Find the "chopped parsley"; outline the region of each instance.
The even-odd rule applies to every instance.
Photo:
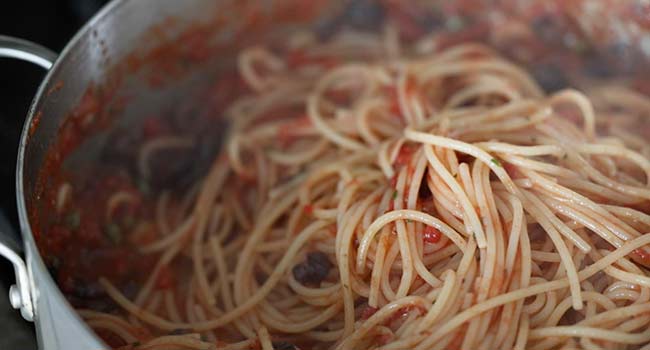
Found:
[[[452,32],[456,32],[462,30],[465,25],[464,21],[461,17],[457,16],[451,16],[446,20],[445,25],[448,30]]]
[[[74,231],[78,229],[80,225],[80,212],[78,211],[73,211],[66,216],[65,221],[69,229]]]
[[[140,180],[137,180],[136,186],[140,193],[141,193],[146,196],[150,195],[151,193],[151,187],[147,180],[143,179],[138,179]]]
[[[398,191],[396,189],[393,193],[393,194],[392,198],[395,199],[396,199],[398,195]]]
[[[122,234],[120,229],[119,226],[114,223],[108,223],[104,228],[104,232],[106,236],[112,243],[117,245],[121,242],[122,238]]]
[[[136,222],[134,217],[132,215],[128,215],[124,217],[123,222],[124,226],[126,229],[130,229],[133,228]]]
[[[495,165],[495,166],[502,167],[502,163],[497,159],[496,158],[492,158],[491,161],[491,163]]]

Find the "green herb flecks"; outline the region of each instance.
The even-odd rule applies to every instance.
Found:
[[[139,192],[146,196],[150,195],[151,193],[151,187],[147,180],[140,178],[142,179],[138,179],[136,186],[137,186]]]
[[[186,328],[177,328],[168,333],[171,335],[183,335],[192,333],[192,329]]]
[[[122,221],[124,228],[128,230],[132,229],[135,225],[136,220],[135,219],[132,215],[128,215],[124,217]]]
[[[501,167],[503,166],[501,162],[499,162],[501,161],[495,158],[492,158],[490,162],[496,166]]]
[[[122,233],[120,227],[114,223],[108,223],[104,228],[104,232],[106,236],[112,243],[116,245],[120,243],[122,240]]]
[[[80,211],[76,210],[66,215],[65,219],[65,223],[68,228],[73,231],[77,230],[79,228],[81,220],[81,216]]]
[[[445,26],[448,30],[452,32],[456,32],[461,30],[464,28],[465,24],[464,20],[461,17],[457,16],[450,16],[445,22]]]

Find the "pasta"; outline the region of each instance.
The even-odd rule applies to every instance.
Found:
[[[343,34],[328,43],[300,42],[307,61],[300,64],[262,46],[241,51],[237,67],[250,93],[232,102],[227,111],[229,126],[225,144],[206,175],[172,205],[169,192],[157,197],[155,223],[157,235],[139,248],[141,254],[157,257],[143,285],[130,297],[108,277],[99,279],[104,290],[123,311],[119,315],[82,309],[81,314],[91,327],[118,338],[124,348],[159,349],[626,349],[650,347],[650,257],[649,253],[650,143],[631,129],[650,105],[646,98],[622,87],[600,87],[592,91],[564,90],[547,95],[523,69],[478,44],[463,44],[441,51],[413,54],[391,35],[371,42],[364,38],[364,50],[353,50],[359,37]],[[149,168],[151,154],[161,148],[192,146],[187,139],[173,137],[149,141],[141,149],[137,168],[147,176],[156,176]],[[182,260],[187,268],[173,268],[176,284],[160,290],[160,278]],[[115,193],[112,208],[133,199],[126,193]],[[59,196],[61,208],[70,190],[68,183]]]

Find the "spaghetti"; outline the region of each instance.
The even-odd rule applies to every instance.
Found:
[[[91,326],[127,349],[471,349],[650,348],[650,250],[650,184],[650,142],[632,129],[650,109],[648,99],[621,87],[601,88],[585,93],[567,89],[547,96],[526,72],[478,44],[464,44],[440,51],[409,53],[389,30],[385,40],[374,41],[348,33],[324,44],[306,37],[291,44],[302,53],[301,61],[258,46],[240,53],[238,70],[251,92],[231,103],[227,113],[230,124],[226,145],[205,177],[175,201],[167,191],[158,196],[154,218],[155,233],[139,252],[157,257],[145,282],[132,297],[108,278],[99,279],[106,293],[124,312],[79,311]],[[143,145],[137,168],[149,178],[157,175],[148,168],[152,154],[164,147],[191,147],[189,140],[167,136]],[[119,191],[113,196],[110,214],[133,196]],[[72,191],[69,184],[61,189],[59,208],[63,206]],[[174,271],[172,282],[159,289],[162,277]],[[185,274],[174,266],[186,264]],[[361,39],[363,50],[355,49]]]

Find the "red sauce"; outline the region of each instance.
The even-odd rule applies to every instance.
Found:
[[[516,179],[524,177],[518,169],[516,165],[509,163],[505,162],[504,161],[503,166],[505,170],[512,179]]]
[[[42,111],[38,111],[34,116],[29,127],[28,136],[31,137],[32,137],[39,125],[42,117]]]
[[[405,143],[405,144],[402,145],[394,162],[394,164],[398,167],[404,166],[410,164],[412,158],[414,154],[417,150],[418,146]]]
[[[455,33],[451,33],[439,36],[437,43],[437,47],[442,50],[450,47],[455,45],[460,42],[485,41],[486,36],[489,32],[489,26],[484,23],[478,23],[466,29]]]
[[[63,208],[64,213],[55,217],[54,221],[46,229],[34,225],[35,238],[45,261],[57,271],[55,277],[64,292],[76,295],[96,294],[90,289],[95,288],[97,279],[102,276],[120,285],[129,281],[142,281],[150,270],[156,256],[142,256],[133,249],[126,237],[129,231],[127,219],[151,217],[151,209],[142,206],[141,194],[133,187],[129,178],[117,175],[109,175],[92,180],[82,188],[71,188],[71,202]],[[125,192],[136,198],[131,204],[116,207],[111,218],[106,218],[108,198],[118,191]],[[47,212],[56,213],[56,200],[41,202]],[[56,198],[58,186],[49,191],[48,198]]]
[[[390,334],[381,334],[378,338],[377,343],[380,345],[385,345],[389,343],[393,338],[393,337],[395,337]]]
[[[283,147],[289,147],[297,140],[300,135],[305,129],[310,127],[312,123],[308,116],[304,115],[300,117],[295,118],[279,127],[277,133],[277,137]],[[275,117],[279,114],[274,114]]]
[[[63,81],[59,80],[49,89],[47,90],[46,95],[48,97],[52,94],[59,91],[63,88],[64,84]]]
[[[394,174],[392,178],[390,179],[389,183],[391,188],[396,188],[398,176],[398,174]]]
[[[389,100],[389,107],[388,109],[391,115],[397,118],[402,121],[404,120],[404,116],[402,112],[400,107],[399,98],[397,90],[394,86],[390,86],[386,90]],[[406,98],[409,99],[413,95],[417,94],[418,92],[417,80],[412,76],[408,76],[406,82],[405,90]]]
[[[220,117],[229,104],[238,97],[249,92],[249,88],[248,87],[240,76],[240,75],[234,72],[225,72],[219,76],[216,81],[209,89],[206,99],[213,116]]]
[[[421,315],[425,313],[422,307],[415,305],[409,305],[395,311],[385,322],[385,324],[391,326],[395,326],[395,323],[403,321],[412,311],[416,311],[416,312]]]
[[[390,111],[391,115],[400,120],[400,121],[403,120],[403,116],[400,109],[398,99],[395,97],[391,97],[390,100],[389,109],[389,113]],[[394,88],[389,91],[394,91]]]
[[[460,349],[464,339],[465,333],[464,331],[459,331],[454,334],[453,340],[448,344],[447,349],[453,350],[457,350]],[[467,328],[465,325],[463,328]]]
[[[288,66],[292,69],[296,69],[300,67],[307,66],[320,66],[326,68],[332,68],[340,64],[339,58],[324,56],[326,55],[314,55],[299,49],[296,49],[289,52],[286,59]]]
[[[646,2],[631,2],[626,6],[629,6],[627,10],[632,19],[636,21],[638,24],[647,30],[650,30],[650,4]]]
[[[440,240],[442,235],[440,231],[437,229],[433,227],[429,226],[425,226],[424,230],[422,235],[423,237],[424,242],[432,244],[438,243]]]
[[[171,289],[176,285],[176,281],[175,276],[172,270],[169,266],[164,266],[161,270],[157,279],[156,284],[156,288],[161,289]]]
[[[408,40],[413,40],[425,34],[426,32],[422,26],[418,24],[417,18],[423,18],[422,14],[416,6],[409,6],[405,2],[398,0],[387,0],[385,2],[389,11],[389,15],[400,30],[400,35]]]
[[[142,129],[143,135],[146,139],[153,139],[169,133],[169,129],[167,125],[163,122],[162,118],[158,117],[150,117],[144,120]]]
[[[636,262],[640,263],[646,267],[650,267],[650,250],[646,247],[642,248],[640,248],[635,250],[632,252],[632,256]]]
[[[122,338],[107,330],[99,329],[96,332],[99,337],[104,340],[109,347],[120,350],[131,350],[135,348],[135,346],[129,344],[125,344]]]
[[[375,307],[372,307],[368,305],[362,309],[361,316],[360,316],[362,320],[366,320],[368,319],[376,313],[379,309]]]

